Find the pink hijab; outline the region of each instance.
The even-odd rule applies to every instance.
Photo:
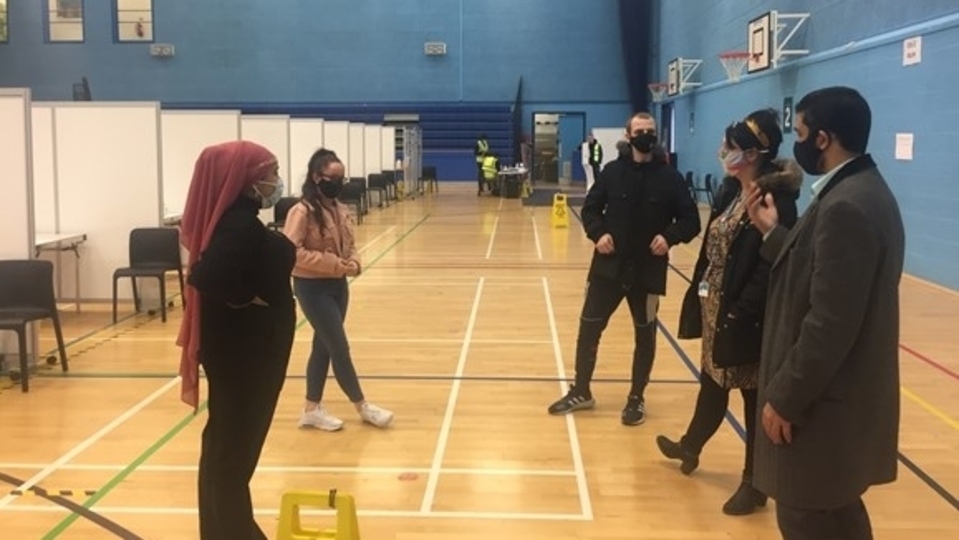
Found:
[[[259,145],[246,141],[233,141],[205,148],[197,160],[181,223],[181,244],[189,251],[188,268],[192,268],[209,243],[216,226],[224,213],[238,198],[246,188],[265,178],[277,161],[270,151]],[[199,403],[199,362],[198,355],[200,344],[200,294],[194,287],[188,285],[184,292],[186,303],[185,311],[177,342],[183,349],[181,358],[180,375],[182,380],[181,400],[193,407],[195,413]]]

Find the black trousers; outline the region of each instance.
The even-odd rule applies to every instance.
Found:
[[[729,389],[724,388],[717,383],[706,373],[700,373],[700,389],[698,394],[693,416],[681,443],[684,448],[698,454],[719,428],[725,416],[729,400]],[[747,481],[751,481],[752,475],[754,440],[756,428],[757,402],[757,389],[741,389],[744,405],[745,428],[746,432],[745,453],[743,476]]]
[[[632,384],[630,395],[641,398],[648,383],[655,356],[656,346],[656,315],[658,311],[659,297],[636,289],[626,289],[619,283],[601,279],[594,279],[587,284],[586,296],[581,315],[577,341],[575,366],[576,370],[576,388],[587,392],[595,369],[598,349],[602,334],[608,324],[610,318],[625,297],[627,301],[634,325],[634,349],[632,365]]]
[[[483,165],[480,161],[476,164],[477,166],[477,173],[478,191],[481,192],[484,190],[485,182],[485,177],[483,169]]]
[[[861,498],[841,508],[828,510],[807,510],[788,507],[777,503],[777,519],[781,534],[784,540],[872,540],[873,537],[869,515]]]
[[[203,431],[198,482],[200,539],[205,540],[264,540],[268,539],[254,520],[249,484],[257,465],[265,439],[268,433],[285,376],[289,359],[289,346],[284,354],[280,351],[267,355],[209,355],[202,361],[208,384],[208,421]]]

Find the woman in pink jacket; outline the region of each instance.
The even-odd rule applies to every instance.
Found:
[[[308,361],[306,377],[307,382],[306,403],[300,421],[300,427],[311,427],[327,431],[337,431],[343,427],[343,421],[327,412],[321,405],[327,374],[331,364],[338,384],[356,408],[362,420],[378,427],[388,427],[394,413],[366,402],[353,365],[344,326],[349,296],[347,277],[358,276],[361,270],[348,209],[336,200],[344,184],[345,167],[332,150],[318,149],[309,160],[308,176],[302,187],[302,200],[291,209],[285,220],[284,233],[296,247],[296,263],[293,270],[294,292],[301,308],[314,330],[312,350]]]

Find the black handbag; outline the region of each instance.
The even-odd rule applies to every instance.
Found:
[[[697,286],[691,284],[684,296],[681,310],[678,331],[677,335],[678,339],[692,339],[701,338],[703,333],[702,316],[702,306]]]
[[[716,367],[725,368],[755,364],[760,361],[763,331],[762,320],[754,317],[738,318],[731,318],[725,315],[717,324],[713,345],[712,358],[713,363]]]

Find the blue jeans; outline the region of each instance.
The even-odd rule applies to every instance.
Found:
[[[308,362],[306,373],[307,386],[306,399],[311,402],[321,402],[328,372],[331,364],[337,383],[352,403],[362,402],[364,398],[350,354],[349,345],[344,326],[349,298],[348,284],[345,278],[319,279],[294,278],[294,292],[301,308],[314,330],[312,349]]]

